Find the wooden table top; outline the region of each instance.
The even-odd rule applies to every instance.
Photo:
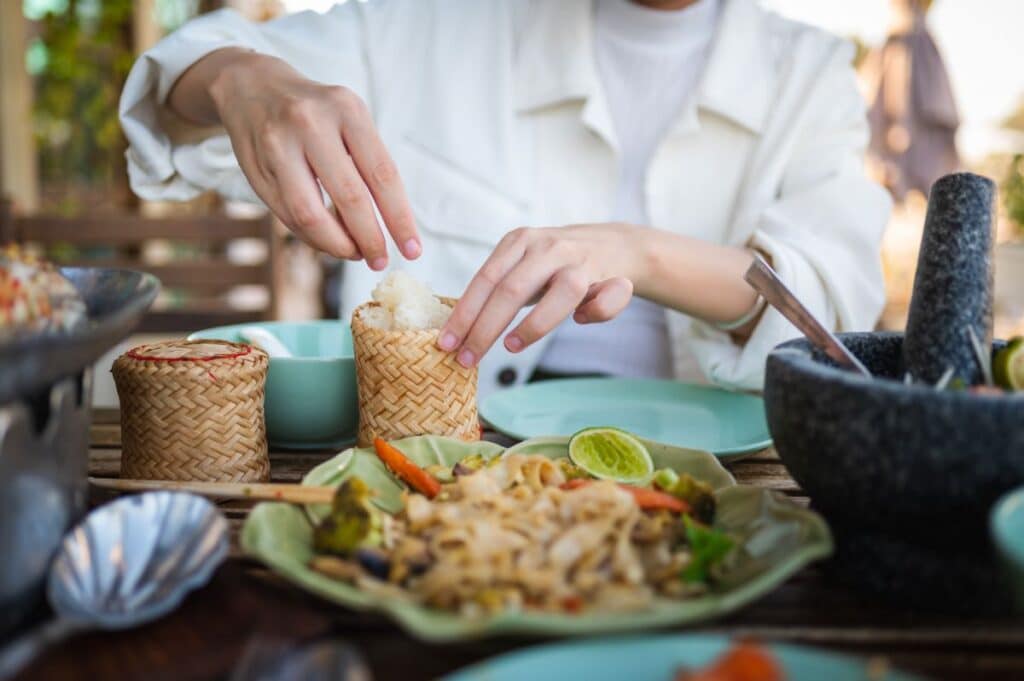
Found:
[[[251,503],[227,502],[220,505],[232,525],[232,553],[208,586],[192,593],[174,613],[154,623],[127,632],[82,634],[52,648],[22,673],[23,679],[131,679],[188,681],[227,678],[248,644],[263,642],[296,642],[324,636],[346,639],[364,655],[377,681],[430,679],[495,654],[543,642],[539,639],[501,638],[461,644],[429,645],[411,638],[381,616],[353,612],[306,594],[239,553],[237,535]],[[891,607],[831,583],[818,566],[809,567],[765,597],[733,615],[687,630],[799,643],[863,656],[884,657],[891,665],[938,679],[982,681],[988,679],[1024,679],[1024,621],[1017,619],[971,619]],[[768,450],[729,465],[738,482],[777,490],[801,504],[809,503],[772,450]],[[97,410],[91,435],[90,475],[116,477],[119,471],[121,433],[114,410]],[[307,470],[334,454],[327,452],[271,452],[272,478],[274,482],[298,482]],[[90,502],[96,505],[110,498],[109,493],[93,490]]]

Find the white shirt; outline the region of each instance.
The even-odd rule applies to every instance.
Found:
[[[614,126],[618,179],[608,220],[640,225],[650,225],[645,192],[646,173],[655,149],[694,91],[711,43],[717,17],[718,0],[702,0],[680,11],[651,10],[628,0],[596,0],[595,5],[595,59],[602,89]],[[625,376],[666,378],[672,375],[671,349],[664,312],[660,305],[635,297],[621,314],[605,324],[578,325],[570,318],[557,329],[540,363],[541,369],[562,373],[596,373]]]
[[[547,226],[601,221],[608,217],[619,178],[613,118],[601,94],[593,56],[593,8],[590,0],[376,0],[341,4],[323,15],[308,11],[255,25],[229,9],[206,15],[187,24],[139,58],[128,77],[120,104],[132,188],[146,199],[187,199],[212,188],[231,198],[256,200],[222,130],[204,140],[176,136],[162,121],[161,106],[176,79],[199,58],[223,46],[241,46],[280,57],[314,80],[347,86],[364,98],[402,176],[423,238],[423,256],[406,265],[395,251],[391,259],[445,294],[458,296],[503,235],[520,225]],[[884,303],[879,244],[892,205],[885,191],[864,177],[862,154],[868,138],[865,110],[851,66],[852,46],[834,36],[770,13],[751,0],[721,0],[718,26],[698,86],[660,141],[646,170],[645,193],[649,222],[661,229],[723,244],[754,247],[768,254],[782,279],[823,323],[839,330],[872,329]],[[799,333],[775,311],[767,309],[747,343],[739,347],[715,327],[666,309],[676,379],[708,380],[731,388],[760,389],[766,357],[773,347]],[[481,361],[479,395],[527,380],[547,346],[543,340],[514,356],[499,345]],[[345,268],[341,301],[345,317],[368,296],[381,275],[357,263]]]

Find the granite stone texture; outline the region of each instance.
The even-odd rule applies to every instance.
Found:
[[[903,537],[884,532],[869,531],[833,522],[831,526],[836,548],[833,557],[825,566],[827,573],[837,581],[861,592],[872,595],[889,604],[897,604],[920,610],[960,615],[1006,615],[1014,610],[1012,586],[994,548],[985,534],[967,538],[936,537],[932,538]]]
[[[802,338],[782,344],[768,356],[764,397],[769,428],[782,462],[828,519],[906,537],[985,534],[989,508],[1001,494],[1024,483],[1024,394],[980,395],[951,390],[938,391],[927,385],[903,384],[902,335],[887,333],[852,333],[838,336],[876,377],[870,379],[842,370]]]
[[[951,366],[956,376],[970,384],[980,383],[981,375],[967,329],[972,329],[984,345],[991,340],[992,318],[992,245],[995,185],[987,178],[969,173],[957,173],[942,177],[932,185],[913,289],[903,351],[906,368],[915,379],[935,383]]]

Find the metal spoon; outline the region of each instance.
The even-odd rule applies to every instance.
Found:
[[[789,290],[770,266],[759,256],[755,256],[754,261],[747,271],[744,278],[763,298],[805,335],[809,341],[820,349],[842,368],[861,373],[865,377],[871,377],[870,372],[829,330],[825,328]]]
[[[191,494],[171,492],[150,492],[120,498],[93,511],[64,539],[48,574],[47,595],[56,618],[15,640],[0,652],[0,680],[13,676],[45,648],[77,632],[95,628],[112,630],[132,627],[161,617],[176,607],[188,592],[206,583],[228,552],[228,522],[209,501]]]

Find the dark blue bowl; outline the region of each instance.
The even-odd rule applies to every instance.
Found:
[[[916,536],[951,536],[955,530],[985,535],[988,510],[1000,495],[1024,483],[1024,393],[995,396],[903,384],[902,333],[851,333],[838,336],[875,376],[870,379],[842,370],[802,338],[782,344],[767,357],[765,396],[767,421],[778,453],[791,474],[826,516],[848,525]]]

